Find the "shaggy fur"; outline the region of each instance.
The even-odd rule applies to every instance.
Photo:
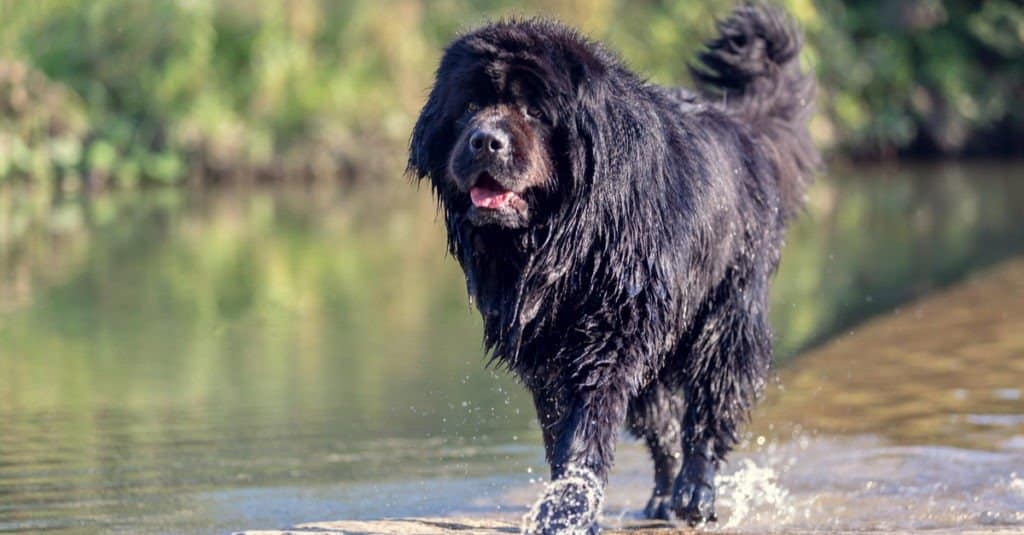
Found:
[[[799,34],[785,14],[761,4],[744,4],[723,21],[692,70],[699,92],[655,86],[630,73],[614,55],[565,26],[541,19],[496,22],[456,38],[444,52],[432,90],[412,134],[409,169],[416,177],[429,179],[444,214],[451,252],[465,271],[468,293],[484,317],[486,345],[494,360],[514,372],[533,393],[554,483],[527,517],[523,530],[534,534],[593,531],[620,427],[625,425],[649,445],[655,465],[655,484],[646,515],[695,523],[714,520],[714,473],[738,439],[739,428],[762,386],[772,355],[767,309],[770,279],[777,266],[786,221],[801,207],[804,188],[819,160],[805,129],[814,85],[798,68]]]

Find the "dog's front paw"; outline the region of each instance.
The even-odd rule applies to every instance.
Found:
[[[672,508],[677,518],[686,522],[691,526],[717,521],[715,510],[715,502],[716,492],[714,484],[716,469],[714,461],[701,457],[697,457],[689,460],[677,478],[672,501]]]
[[[522,533],[526,535],[593,535],[598,533],[597,521],[603,500],[603,486],[595,474],[589,470],[578,468],[569,468],[563,477],[553,481],[546,486],[540,498],[523,519]]]

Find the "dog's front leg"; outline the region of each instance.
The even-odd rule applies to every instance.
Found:
[[[573,534],[596,533],[608,472],[612,465],[616,438],[625,419],[628,399],[624,381],[619,378],[605,376],[595,383],[587,382],[590,386],[563,396],[565,409],[553,430],[549,458],[552,480],[546,487],[541,497],[524,519],[523,532],[530,535],[543,534]]]

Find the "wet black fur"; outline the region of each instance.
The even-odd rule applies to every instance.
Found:
[[[797,66],[801,38],[789,19],[774,8],[746,3],[723,22],[692,70],[699,92],[651,85],[626,69],[614,55],[565,26],[544,20],[513,20],[494,23],[458,37],[445,51],[433,88],[412,135],[409,169],[418,178],[429,178],[444,214],[451,252],[465,271],[469,293],[485,320],[485,341],[493,359],[517,374],[534,395],[554,480],[573,467],[588,469],[606,482],[618,431],[624,423],[649,444],[655,463],[655,487],[647,513],[664,519],[677,515],[693,523],[713,519],[714,472],[738,439],[739,429],[764,381],[772,357],[771,336],[767,315],[770,279],[777,266],[786,222],[801,206],[805,186],[819,159],[805,130],[814,84]],[[446,167],[469,95],[487,94],[515,75],[527,78],[532,89],[524,96],[544,111],[550,126],[549,144],[556,174],[550,184],[526,193],[532,217],[524,229],[474,225],[466,219],[468,198],[450,185]]]

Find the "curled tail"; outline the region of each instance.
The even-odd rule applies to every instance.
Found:
[[[718,36],[705,43],[706,50],[698,55],[699,64],[690,66],[691,74],[703,95],[711,101],[719,103],[725,110],[748,124],[771,154],[779,182],[785,216],[791,215],[803,205],[806,188],[814,172],[820,165],[820,157],[810,138],[806,123],[814,106],[815,80],[800,70],[798,55],[803,43],[800,31],[787,14],[780,9],[765,4],[750,2],[737,8],[725,19],[717,23]]]

